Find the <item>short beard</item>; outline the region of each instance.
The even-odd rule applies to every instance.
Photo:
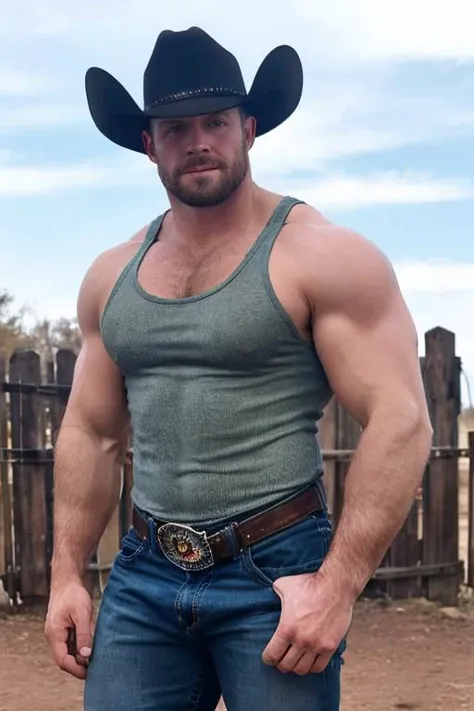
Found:
[[[197,178],[195,189],[184,188],[180,181],[181,172],[175,176],[169,175],[158,166],[158,173],[165,189],[179,201],[188,206],[196,208],[204,208],[217,206],[228,200],[236,191],[245,179],[249,168],[247,151],[244,139],[241,150],[235,161],[230,167],[220,163],[218,167],[222,170],[222,176],[217,185],[213,184],[206,188],[206,178],[204,172],[202,179]],[[201,164],[205,164],[204,159]]]

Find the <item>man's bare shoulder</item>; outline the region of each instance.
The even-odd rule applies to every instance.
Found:
[[[388,258],[376,244],[363,235],[352,229],[333,223],[309,205],[297,205],[292,211],[282,234],[283,240],[291,250],[305,285],[305,291],[314,296],[324,295],[324,299],[352,299],[355,294],[376,298],[396,286],[396,279],[393,267]]]
[[[316,256],[319,251],[323,250],[329,255],[333,254],[339,258],[343,256],[340,252],[341,247],[351,251],[351,257],[355,253],[361,253],[364,257],[370,252],[382,255],[381,250],[372,242],[357,231],[333,222],[316,209],[306,204],[295,205],[288,218],[284,230],[287,235],[287,239],[291,240],[295,247],[303,248]]]
[[[135,255],[147,235],[149,224],[138,230],[132,237],[98,254],[88,268],[81,282],[77,303],[77,307],[79,323],[88,321],[91,317],[96,324],[101,312],[116,281],[125,267]]]
[[[91,276],[94,280],[97,276],[101,276],[106,279],[109,274],[115,276],[117,268],[123,268],[139,249],[145,238],[148,230],[148,225],[139,230],[130,238],[98,254],[91,263],[85,275],[85,280],[90,280]]]

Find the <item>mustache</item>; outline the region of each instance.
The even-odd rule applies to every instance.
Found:
[[[194,159],[187,162],[181,166],[180,172],[184,172],[191,171],[197,168],[225,168],[224,164],[220,161],[205,159]]]

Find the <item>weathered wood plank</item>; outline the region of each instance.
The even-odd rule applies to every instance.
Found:
[[[458,463],[456,458],[434,459],[429,464],[423,485],[423,507],[424,511],[423,528],[423,564],[430,564],[456,562],[459,556],[458,543]],[[429,410],[434,431],[433,444],[440,446],[457,446],[457,419],[460,407],[459,398],[459,361],[455,354],[455,334],[439,327],[425,333],[425,356],[423,366],[423,375]],[[460,580],[456,574],[450,578],[439,579],[433,578],[428,581],[428,598],[450,605],[457,605]]]
[[[16,463],[13,466],[13,481],[15,548],[16,562],[20,569],[21,595],[23,599],[34,600],[48,595],[48,580],[47,571],[49,564],[46,553],[47,521],[44,470],[44,465]],[[13,394],[11,400],[12,446],[19,448],[41,448],[44,443],[44,435],[41,429],[42,417],[37,394]],[[40,360],[38,354],[33,351],[18,349],[11,357],[9,374],[11,382],[41,383]]]
[[[1,468],[0,479],[0,501],[2,505],[0,508],[0,576],[6,575],[9,553],[9,548],[11,544],[11,535],[9,539],[9,527],[11,526],[10,511],[10,502],[8,476],[7,463],[0,463]],[[0,447],[8,447],[7,426],[7,412],[6,397],[4,393],[0,391]],[[6,375],[6,357],[4,353],[0,351],[0,382],[4,382]]]
[[[415,569],[420,560],[420,548],[418,536],[418,502],[416,499],[412,506],[405,522],[390,548],[387,557],[387,565],[394,568],[403,567]],[[394,599],[400,599],[420,596],[422,592],[422,582],[420,576],[416,574],[412,577],[391,580],[388,589],[389,595]]]
[[[336,408],[336,445],[337,449],[348,450],[355,450],[359,442],[361,431],[360,426],[338,402]],[[350,467],[351,459],[336,460],[335,475],[335,489],[334,520],[336,528],[343,507],[344,501],[345,480]]]
[[[474,432],[470,431],[469,434],[469,447],[470,455],[469,459],[468,510],[468,560],[467,583],[469,587],[474,588]]]

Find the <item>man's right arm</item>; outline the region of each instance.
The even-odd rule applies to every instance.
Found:
[[[82,347],[77,359],[71,392],[60,429],[55,449],[54,542],[52,562],[51,595],[46,630],[55,658],[59,665],[78,676],[83,676],[71,657],[66,658],[67,619],[74,621],[77,632],[83,639],[78,640],[78,646],[89,646],[86,639],[90,632],[88,620],[91,613],[91,606],[84,587],[84,576],[91,557],[96,548],[118,502],[121,481],[120,472],[129,439],[129,417],[122,375],[104,347],[100,331],[100,315],[107,280],[103,278],[103,260],[99,258],[84,278],[78,300],[78,321],[82,336]]]
[[[128,442],[128,413],[122,376],[116,365],[105,350],[99,327],[102,283],[97,269],[93,266],[83,282],[78,301],[78,320],[83,342],[76,364],[72,388],[55,447],[54,547],[52,565],[52,587],[60,586],[72,578],[82,580],[88,563],[118,502],[120,483],[120,469]]]

